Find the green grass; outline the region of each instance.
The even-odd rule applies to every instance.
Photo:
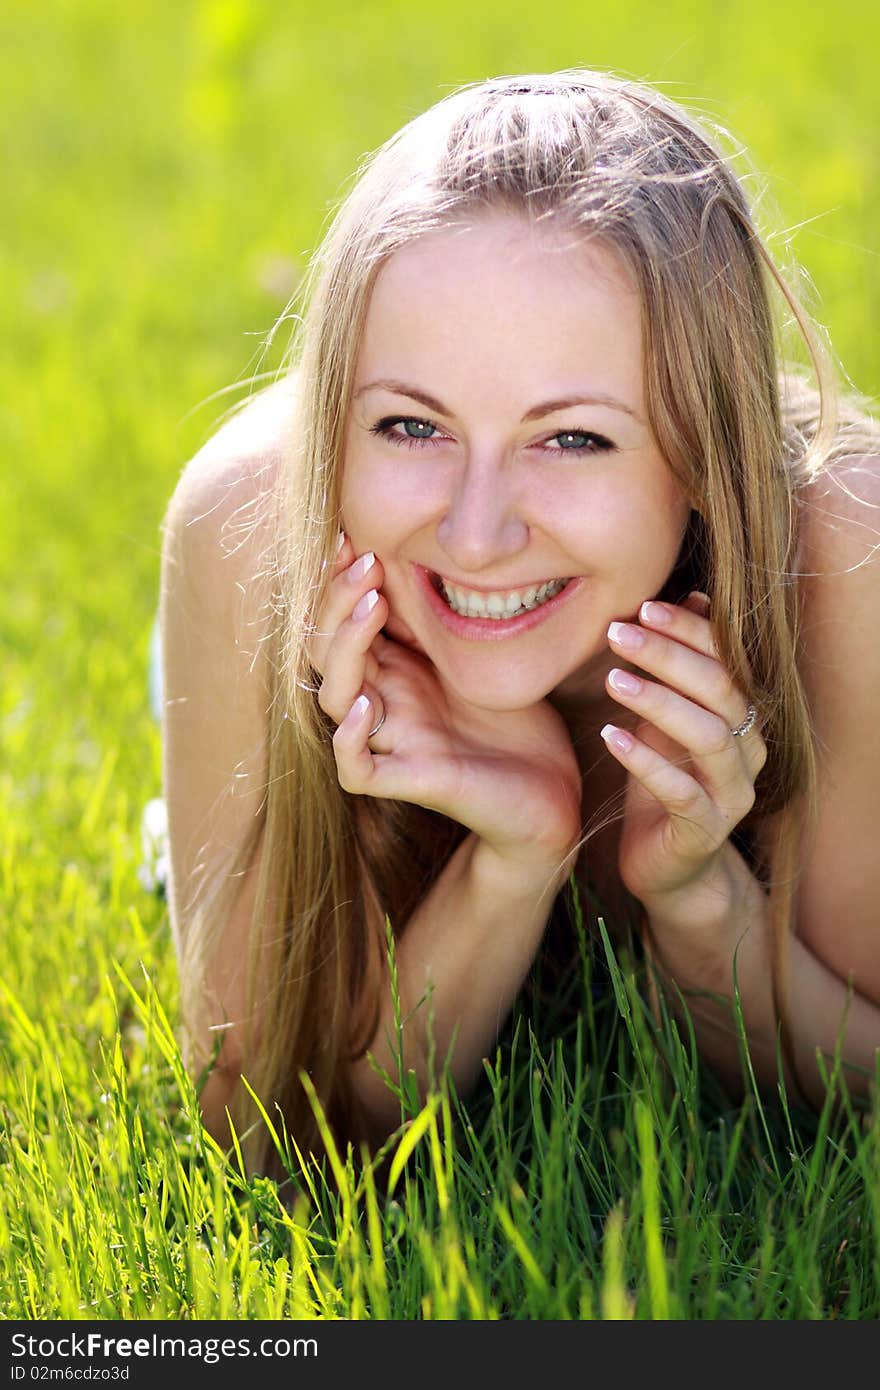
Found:
[[[446,89],[489,73],[594,63],[646,77],[725,122],[748,144],[821,297],[813,301],[857,387],[876,394],[880,380],[875,74],[880,12],[866,0],[849,6],[845,25],[795,3],[567,5],[545,13],[521,0],[433,9],[389,0],[372,5],[171,4],[7,3],[0,57],[2,359],[0,501],[3,511],[0,716],[0,1304],[5,1318],[519,1317],[876,1318],[880,1312],[880,1128],[843,1108],[817,1116],[726,1098],[667,1020],[650,1019],[639,969],[626,963],[599,1000],[582,980],[583,1005],[565,1028],[526,1010],[513,1019],[482,1086],[465,1109],[443,1087],[393,1140],[380,1174],[341,1154],[335,1184],[291,1158],[289,1184],[249,1179],[204,1136],[176,1046],[177,985],[164,905],[138,884],[140,808],[159,791],[160,745],[146,702],[146,655],[158,580],[160,518],[180,469],[226,405],[213,394],[279,362],[282,340],[264,341],[357,158]]]
[[[565,1028],[538,1006],[516,1012],[472,1102],[462,1107],[443,1079],[421,1108],[402,1101],[405,1122],[371,1161],[332,1149],[322,1168],[304,1159],[272,1115],[267,1115],[290,1178],[280,1183],[245,1176],[234,1152],[230,1162],[200,1129],[192,1086],[182,1068],[171,1022],[152,980],[112,969],[98,1003],[110,1015],[72,1039],[69,1017],[33,1017],[7,992],[6,1044],[15,1063],[5,1087],[0,1297],[6,1316],[69,1318],[717,1319],[875,1317],[878,1306],[880,1124],[864,1124],[832,1076],[827,1110],[818,1117],[766,1109],[754,1094],[734,1110],[700,1072],[693,1050],[666,1017],[654,1023],[636,970],[618,966],[606,940],[603,971],[587,953],[564,1002],[577,1006]],[[144,955],[152,949],[135,912],[128,923]],[[842,1095],[842,1115],[831,1125],[830,1096]],[[608,986],[594,999],[591,983],[599,977]]]

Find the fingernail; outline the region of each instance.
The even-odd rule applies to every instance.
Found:
[[[611,745],[621,752],[627,752],[633,747],[633,739],[627,732],[607,723],[600,731],[600,736],[606,743]]]
[[[345,544],[346,536],[344,530],[340,530],[337,540],[335,553],[337,556]]]
[[[358,558],[351,566],[348,571],[348,577],[354,583],[358,583],[364,577],[375,561],[375,556],[372,551],[368,551]]]
[[[361,694],[355,701],[350,712],[350,716],[355,720],[363,719],[370,707],[370,702],[367,696]]]
[[[643,683],[640,679],[629,672],[616,668],[609,673],[608,680],[614,690],[627,695],[637,695],[643,688]]]
[[[607,634],[609,640],[624,648],[633,649],[639,648],[645,643],[645,634],[639,629],[633,625],[616,622],[612,622],[609,626]]]
[[[353,611],[353,616],[355,620],[362,621],[368,618],[378,601],[379,596],[377,590],[372,589],[360,598]]]
[[[711,604],[711,601],[708,595],[702,591],[693,590],[689,593],[688,598],[698,600],[702,607],[704,614],[708,612]]]
[[[647,601],[641,605],[640,616],[643,621],[657,626],[668,625],[672,619],[672,613],[666,604],[656,601]]]

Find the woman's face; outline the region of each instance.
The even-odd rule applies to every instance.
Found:
[[[526,708],[556,690],[602,699],[605,673],[614,663],[606,638],[609,621],[633,619],[641,602],[661,590],[678,557],[690,506],[659,451],[646,419],[639,298],[617,257],[509,215],[497,214],[427,235],[394,254],[380,271],[368,306],[346,434],[342,496],[343,523],[358,554],[372,549],[384,565],[390,636],[428,655],[449,692],[485,710]]]

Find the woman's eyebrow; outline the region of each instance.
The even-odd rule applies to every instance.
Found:
[[[644,419],[635,409],[613,396],[603,393],[586,392],[546,401],[534,405],[523,415],[521,423],[526,423],[558,411],[580,405],[600,405],[626,413],[637,422],[644,425]],[[435,413],[448,416],[452,414],[437,398],[409,383],[394,379],[378,379],[360,387],[355,393],[355,400],[368,391],[382,389],[405,396],[420,403]]]

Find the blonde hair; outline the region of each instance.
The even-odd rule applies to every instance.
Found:
[[[385,917],[397,934],[465,831],[418,807],[351,797],[338,787],[328,721],[318,707],[308,648],[339,528],[340,466],[357,349],[375,275],[393,251],[430,231],[495,210],[554,224],[613,249],[634,275],[642,297],[648,413],[662,452],[694,503],[690,524],[671,585],[677,599],[694,586],[710,594],[722,660],[759,709],[768,752],[752,816],[782,812],[769,875],[780,1016],[784,1018],[784,946],[790,933],[799,837],[816,812],[817,769],[809,711],[796,661],[801,619],[796,559],[798,490],[841,451],[831,368],[823,344],[764,246],[719,131],[709,137],[699,123],[651,88],[602,73],[572,70],[547,75],[504,77],[462,87],[405,126],[365,162],[314,257],[306,284],[301,324],[285,365],[296,377],[296,404],[283,489],[275,498],[278,547],[271,574],[275,607],[267,783],[263,818],[223,879],[208,887],[193,924],[182,974],[185,1018],[204,1010],[200,984],[240,874],[262,833],[263,849],[253,934],[254,980],[272,981],[267,993],[252,998],[245,1073],[266,1105],[277,1104],[302,1151],[320,1148],[300,1072],[306,1070],[333,1126],[353,1139],[362,1128],[348,1078],[348,1062],[366,1048],[375,1029],[385,968]],[[234,1115],[252,1165],[269,1165],[268,1135],[243,1092]],[[782,369],[781,322],[792,319],[807,346],[816,386]],[[854,416],[846,446],[857,451],[859,422]]]

